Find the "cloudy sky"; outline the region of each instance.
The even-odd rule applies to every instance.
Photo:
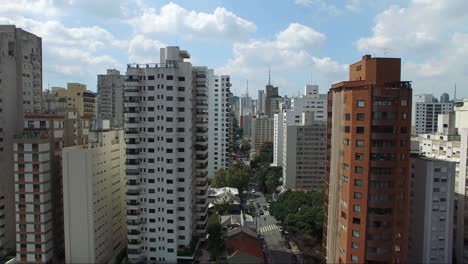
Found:
[[[44,86],[63,86],[68,82],[83,82],[92,90],[96,89],[96,75],[102,73],[108,68],[115,68],[125,73],[126,62],[159,62],[159,48],[168,45],[176,45],[191,52],[193,65],[205,65],[215,69],[218,74],[231,74],[235,94],[245,93],[245,80],[249,80],[250,93],[255,94],[267,81],[269,64],[272,72],[272,83],[280,87],[280,94],[296,95],[306,83],[312,82],[320,85],[321,92],[325,92],[332,83],[347,78],[347,65],[360,59],[366,53],[378,56],[401,57],[403,65],[403,79],[413,81],[414,93],[433,93],[437,96],[444,91],[453,96],[453,86],[457,83],[459,97],[468,95],[468,0],[462,0],[276,0],[191,0],[179,1],[114,0],[0,0],[0,24],[14,24],[43,38]]]

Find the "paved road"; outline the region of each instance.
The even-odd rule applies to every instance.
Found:
[[[291,251],[286,247],[286,243],[281,234],[279,230],[279,224],[277,220],[266,211],[262,207],[267,204],[265,197],[261,193],[257,192],[252,198],[254,204],[256,208],[257,214],[257,232],[263,236],[264,238],[267,249],[269,263],[276,264],[295,263],[295,259]],[[264,215],[260,215],[260,211],[262,211]],[[260,207],[256,206],[259,202]]]

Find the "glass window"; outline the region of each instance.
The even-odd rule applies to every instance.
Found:
[[[365,101],[363,100],[357,100],[357,107],[360,108],[364,108],[365,106]]]
[[[363,147],[364,145],[364,140],[356,140],[356,147]]]
[[[353,211],[356,212],[361,212],[361,208],[360,205],[353,205]]]
[[[357,113],[356,116],[356,120],[360,121],[364,121],[365,119],[365,114],[363,113]]]
[[[352,236],[355,237],[360,237],[360,232],[356,230],[352,230]]]

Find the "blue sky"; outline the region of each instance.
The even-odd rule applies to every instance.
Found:
[[[468,0],[415,0],[401,1],[379,0],[268,0],[256,1],[235,0],[227,1],[202,0],[190,1],[108,0],[0,0],[0,24],[14,24],[43,38],[44,87],[63,86],[68,82],[81,82],[87,84],[91,90],[95,90],[97,74],[104,73],[107,68],[115,68],[124,73],[127,62],[159,62],[159,48],[168,45],[176,45],[191,52],[193,65],[205,65],[216,70],[217,74],[231,74],[234,93],[245,93],[245,81],[249,80],[250,94],[256,96],[256,90],[262,89],[267,81],[268,67],[272,67],[272,83],[279,86],[280,94],[297,95],[304,85],[311,82],[319,84],[322,92],[327,91],[331,83],[347,79],[347,65],[358,60],[367,53],[377,56],[401,57],[403,61],[403,79],[413,81],[414,93],[433,93],[437,96],[444,91],[452,95],[454,84],[458,85],[458,95],[468,97]]]

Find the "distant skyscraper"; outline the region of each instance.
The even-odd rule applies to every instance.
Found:
[[[410,188],[410,205],[408,247],[408,263],[452,263],[453,226],[455,169],[455,163],[453,162],[424,157],[416,157],[411,158],[412,167],[411,171]]]
[[[123,127],[124,123],[124,113],[123,109],[124,105],[123,98],[124,100],[124,75],[121,75],[119,71],[114,69],[108,69],[106,74],[98,75],[97,78],[97,85],[98,101],[97,105],[98,109],[98,117],[102,120],[110,120],[111,127]]]
[[[328,95],[328,154],[326,167],[324,237],[323,238],[325,259],[327,263],[406,263],[408,231],[408,197],[410,166],[410,141],[412,89],[410,82],[402,82],[400,78],[401,60],[396,58],[372,58],[367,54],[360,61],[350,65],[349,80],[332,85]]]
[[[0,32],[0,118],[0,208],[0,212],[3,211],[5,218],[1,220],[4,224],[0,229],[0,247],[11,249],[15,249],[15,196],[13,172],[14,172],[13,163],[13,143],[14,135],[20,133],[23,129],[23,118],[24,114],[37,114],[41,113],[42,80],[42,42],[40,37],[25,31],[12,25],[0,25]]]
[[[430,94],[423,94],[419,95],[415,95],[414,106],[415,111],[414,115],[415,119],[416,134],[433,133],[437,131],[437,119],[439,114],[449,113],[453,111],[453,102],[439,102]]]
[[[125,163],[125,143],[123,130],[101,130],[91,132],[89,136],[89,144],[63,148],[63,186],[65,245],[65,263],[111,263],[117,261],[116,256],[124,256],[127,243],[126,216],[126,190]]]
[[[442,93],[440,97],[440,103],[446,103],[450,101],[449,94],[445,93]]]
[[[265,100],[265,105],[264,110],[265,108],[265,112],[264,114],[268,117],[273,117],[275,113],[279,113],[275,110],[279,109],[279,105],[280,101],[277,101],[273,100],[272,102],[272,98],[274,98],[279,97],[278,88],[271,85],[271,76],[270,71],[269,69],[269,74],[268,83],[265,87],[265,94],[264,92]]]
[[[257,107],[257,114],[264,114],[265,110],[265,91],[263,90],[258,90]]]
[[[205,67],[192,68],[191,62],[185,61],[191,57],[188,52],[177,47],[161,48],[160,64],[128,65],[125,80],[125,117],[127,165],[127,201],[128,257],[130,262],[160,262],[173,263],[180,259],[187,259],[187,252],[191,250],[193,244],[206,238],[207,212],[208,208],[207,197],[208,179],[207,175],[208,159],[208,89],[210,85],[209,70]]]

